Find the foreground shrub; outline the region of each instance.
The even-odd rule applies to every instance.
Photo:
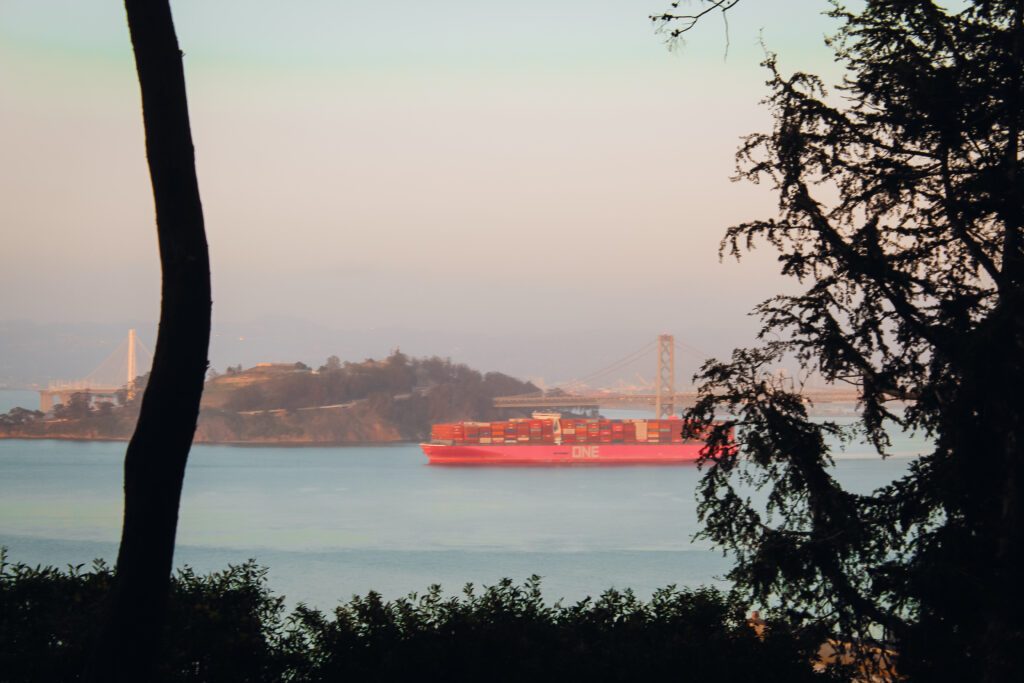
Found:
[[[283,599],[270,595],[265,578],[266,570],[251,562],[199,577],[187,566],[172,577],[163,643],[164,649],[158,665],[157,681],[277,681],[285,677],[284,662],[276,647],[282,622]],[[90,571],[83,571],[83,565],[69,566],[67,570],[7,563],[4,551],[0,548],[0,683],[77,681],[88,657],[92,643],[99,631],[106,599],[113,581],[113,570],[100,560],[94,562]]]
[[[735,598],[712,588],[687,589],[663,588],[646,603],[629,591],[609,590],[595,600],[589,598],[570,606],[544,604],[536,575],[519,587],[507,579],[478,593],[469,584],[461,597],[443,598],[440,586],[432,586],[426,594],[388,602],[372,592],[335,609],[331,619],[319,611],[300,606],[291,616],[288,638],[311,654],[301,680],[332,681],[351,676],[354,680],[409,681],[424,678],[454,681],[598,680],[603,681],[669,680],[684,681],[820,681],[823,677],[812,674],[807,653],[821,642],[817,637],[801,639],[778,627],[768,630],[764,639],[759,638],[744,617],[744,608]]]
[[[508,579],[478,592],[469,584],[460,596],[446,598],[435,584],[423,595],[385,602],[376,592],[356,597],[327,614],[301,604],[285,617],[282,598],[273,596],[266,585],[266,571],[251,561],[211,575],[198,575],[186,567],[173,577],[162,656],[157,681],[485,681],[559,680],[632,681],[637,680],[798,682],[823,679],[811,671],[808,654],[822,641],[816,636],[798,637],[779,624],[759,638],[744,619],[744,607],[735,597],[710,588],[658,590],[647,603],[631,593],[612,590],[569,606],[545,604],[536,575],[519,587]],[[0,682],[76,681],[98,628],[104,600],[113,579],[112,569],[96,561],[90,571],[8,564],[0,551]]]

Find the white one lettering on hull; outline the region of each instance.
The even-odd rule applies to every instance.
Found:
[[[599,458],[599,446],[572,446],[572,458]]]

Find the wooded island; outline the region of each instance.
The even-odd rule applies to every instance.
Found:
[[[481,373],[466,366],[436,357],[413,359],[396,350],[384,360],[369,359],[353,363],[331,356],[318,370],[301,363],[261,363],[252,368],[232,367],[222,374],[211,370],[206,381],[195,439],[196,443],[249,444],[344,444],[416,441],[428,438],[431,423],[478,419],[491,420],[520,416],[519,411],[493,408],[493,397],[538,391],[538,387],[497,372]],[[92,402],[87,394],[79,394],[50,413],[18,408],[0,416],[0,438],[35,438],[127,440],[134,429],[147,376],[137,379],[133,398],[126,393],[115,402]]]

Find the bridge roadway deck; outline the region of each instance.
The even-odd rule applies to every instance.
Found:
[[[656,394],[626,394],[598,393],[596,394],[567,394],[553,395],[507,396],[493,398],[494,407],[608,407],[637,405],[652,406],[656,405]],[[854,389],[833,389],[801,392],[805,399],[815,403],[842,402],[857,402],[860,393]],[[671,403],[678,406],[693,405],[697,398],[696,392],[675,393],[671,399],[663,398],[663,403]]]
[[[98,386],[84,381],[74,382],[53,383],[49,388],[37,390],[40,395],[40,410],[45,413],[53,410],[55,403],[61,403],[67,405],[75,394],[80,393],[89,395],[90,399],[97,396],[115,396],[121,391],[126,389],[125,385],[119,386]]]

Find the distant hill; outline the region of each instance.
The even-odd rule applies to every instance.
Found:
[[[372,443],[422,440],[428,437],[431,423],[464,420],[491,420],[522,415],[517,411],[492,408],[494,396],[533,392],[539,390],[532,384],[495,372],[483,374],[466,366],[435,357],[414,359],[396,351],[382,361],[343,362],[334,355],[317,370],[300,363],[262,363],[247,369],[237,366],[210,377],[206,383],[195,441],[199,443]],[[141,398],[141,391],[131,401],[123,396],[121,406],[106,402],[90,405],[85,396],[77,396],[48,415],[17,409],[0,417],[0,436],[14,438],[129,439],[133,430]]]

